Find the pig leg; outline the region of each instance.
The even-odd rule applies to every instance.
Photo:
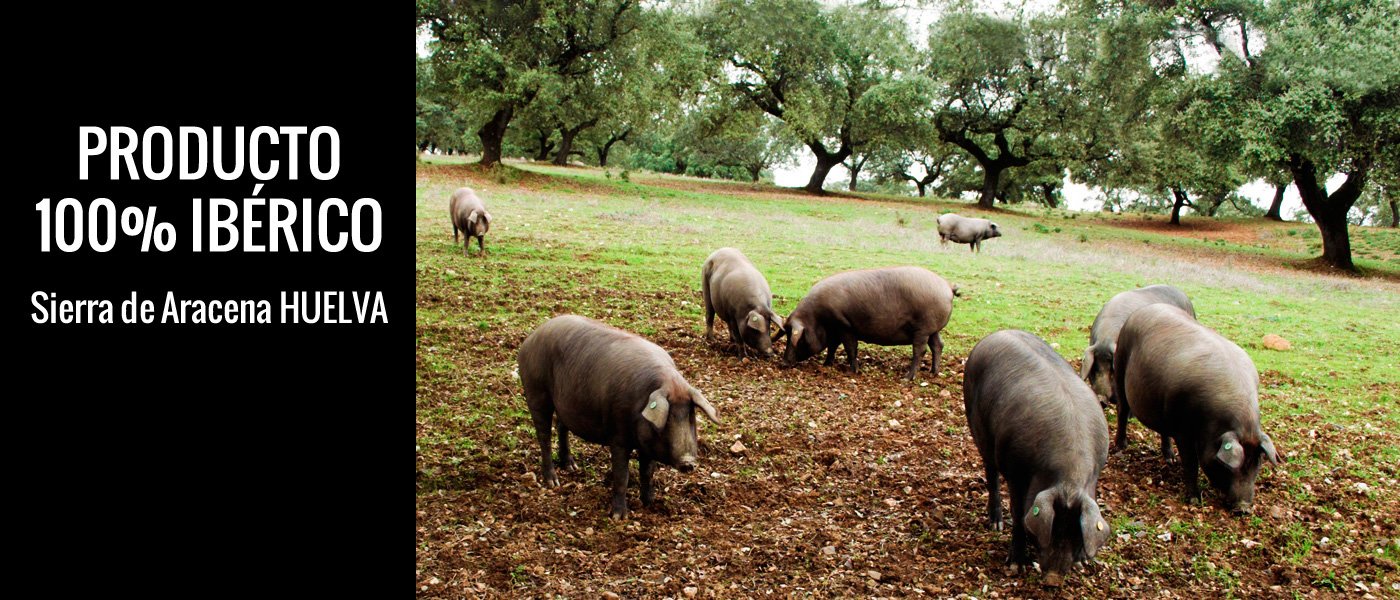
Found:
[[[484,236],[477,236],[479,248],[479,256],[485,256],[484,245]]]
[[[706,327],[705,334],[706,341],[712,340],[713,336],[713,324],[715,315],[715,311],[711,302],[708,287],[708,282],[705,282],[703,295],[705,315],[705,323]]]
[[[459,241],[459,230],[456,223],[454,218],[453,226],[454,244]]]
[[[1008,479],[1012,517],[1012,546],[1008,561],[1009,570],[1014,574],[1020,572],[1023,567],[1030,567],[1030,562],[1027,549],[1027,535],[1023,520],[1026,507],[1028,484],[1024,482],[1018,482],[1013,479]]]
[[[639,454],[639,484],[641,495],[642,504],[645,506],[650,506],[654,500],[653,475],[657,464],[649,458]]]
[[[929,348],[932,354],[933,360],[931,369],[935,376],[937,376],[941,359],[941,355],[944,345],[941,339],[941,332],[935,332],[930,339]]]
[[[1117,427],[1113,449],[1115,451],[1124,451],[1127,447],[1126,432],[1129,416],[1129,409],[1126,402],[1121,397],[1118,399],[1117,420]]]
[[[985,471],[988,493],[988,506],[989,529],[1000,531],[1003,527],[1003,519],[1000,492],[1000,479],[998,470],[989,462],[985,462]]]
[[[848,366],[851,373],[854,374],[858,372],[858,341],[853,333],[848,332],[843,336],[842,343],[846,350]]]
[[[1186,449],[1195,445],[1182,445],[1180,440],[1176,440],[1179,452],[1185,490],[1185,501],[1192,504],[1199,504],[1201,500],[1201,493],[1198,480],[1199,458],[1196,453]]]
[[[612,480],[611,519],[622,520],[626,518],[628,514],[626,495],[628,485],[630,452],[627,448],[617,445],[611,446]]]
[[[562,422],[556,423],[558,437],[558,457],[555,463],[557,468],[567,471],[572,471],[576,469],[576,464],[570,452],[568,441],[568,430]]]
[[[531,413],[541,451],[541,483],[546,487],[557,487],[559,483],[555,470],[555,466],[550,453],[550,443],[551,423],[553,415],[553,403],[543,402],[539,403],[531,402]],[[561,436],[564,436],[561,423]]]
[[[1171,438],[1165,435],[1161,435],[1161,453],[1164,460],[1169,464],[1173,464],[1177,462],[1176,458],[1172,452],[1172,442]]]
[[[829,344],[827,348],[827,355],[823,365],[828,367],[833,365],[836,349],[840,345],[840,341],[834,338]]]
[[[741,336],[739,329],[736,324],[727,322],[731,338],[736,346],[736,356],[743,358],[746,356],[746,352],[745,345]]]
[[[905,378],[911,381],[915,379],[923,357],[924,352],[929,343],[928,338],[916,336],[913,342],[913,354],[911,363]]]

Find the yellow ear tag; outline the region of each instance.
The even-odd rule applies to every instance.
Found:
[[[1101,531],[1104,529],[1104,525],[1103,521],[1100,521],[1096,523],[1096,530]]]

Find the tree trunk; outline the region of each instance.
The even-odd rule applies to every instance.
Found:
[[[1391,211],[1391,221],[1390,228],[1400,228],[1400,207],[1397,200],[1390,200],[1389,204]]]
[[[1360,161],[1353,171],[1347,173],[1347,178],[1339,188],[1331,194],[1326,194],[1325,181],[1319,181],[1313,164],[1306,159],[1295,156],[1290,158],[1290,169],[1294,175],[1294,182],[1304,206],[1312,216],[1319,228],[1323,243],[1323,261],[1335,267],[1349,271],[1356,271],[1351,256],[1346,216],[1363,190],[1369,167],[1369,160]]]
[[[853,155],[848,163],[843,163],[848,169],[850,175],[848,191],[854,192],[857,191],[857,186],[859,174],[868,158],[868,155],[857,161]]]
[[[567,166],[570,155],[575,154],[581,154],[581,152],[574,151],[572,147],[576,136],[583,131],[593,126],[597,123],[598,119],[595,118],[584,122],[572,128],[567,128],[561,124],[559,130],[561,137],[558,149],[552,163],[559,166]]]
[[[1000,176],[1005,167],[995,163],[989,164],[983,163],[984,179],[980,193],[979,206],[985,209],[990,209],[994,208]]]
[[[564,128],[560,128],[561,140],[560,138],[558,149],[552,161],[554,165],[563,166],[567,166],[569,156],[572,150],[572,145],[577,132],[576,130],[571,130]]]
[[[1058,208],[1058,200],[1054,193],[1056,186],[1054,183],[1041,183],[1040,185],[1046,205],[1052,208]]]
[[[1275,185],[1275,192],[1270,207],[1265,216],[1266,219],[1278,221],[1283,221],[1281,214],[1281,207],[1288,184]]]
[[[545,130],[541,130],[538,135],[539,149],[535,157],[535,161],[545,161],[549,159],[549,154],[555,145],[549,139],[553,131]]]
[[[808,145],[815,154],[817,163],[812,175],[803,190],[813,194],[824,194],[824,183],[831,169],[835,166],[842,163],[851,154],[851,150],[844,143],[842,148],[835,153],[828,152],[822,142],[809,142]]]
[[[610,136],[609,140],[605,143],[597,150],[599,165],[601,167],[606,167],[609,153],[612,146],[618,142],[625,141],[632,129],[629,127],[621,133],[622,134]]]
[[[1180,225],[1180,213],[1182,208],[1190,205],[1189,197],[1186,191],[1179,186],[1172,186],[1171,190],[1175,200],[1171,214],[1170,223],[1173,225]]]
[[[501,162],[502,154],[502,146],[510,121],[513,116],[514,106],[512,105],[499,110],[476,132],[482,144],[482,157],[479,164],[483,166],[493,166]]]
[[[755,183],[759,182],[763,167],[761,164],[749,164],[746,168],[751,178],[751,182]]]
[[[1205,216],[1210,217],[1215,217],[1219,209],[1227,199],[1229,194],[1229,191],[1224,191],[1209,200],[1205,209]]]
[[[926,184],[920,180],[916,180],[913,182],[917,185],[918,194],[920,198],[926,197]]]

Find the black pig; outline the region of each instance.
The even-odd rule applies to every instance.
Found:
[[[1126,429],[1129,416],[1136,416],[1141,423],[1161,435],[1161,449],[1164,459],[1172,462],[1171,445],[1174,439],[1179,450],[1187,501],[1199,501],[1198,469],[1204,470],[1212,486],[1224,494],[1227,506],[1238,514],[1252,511],[1255,478],[1264,459],[1278,465],[1278,454],[1269,436],[1262,431],[1258,403],[1258,372],[1247,354],[1238,346],[1203,325],[1175,306],[1155,303],[1133,312],[1121,329],[1114,358],[1115,391],[1119,414],[1114,450],[1126,449]]]
[[[626,499],[628,465],[633,449],[638,454],[642,503],[649,506],[655,497],[651,477],[658,461],[688,473],[696,467],[696,412],[719,424],[717,413],[700,391],[688,383],[665,350],[640,337],[584,317],[567,315],[551,319],[529,335],[518,350],[518,369],[540,446],[542,484],[552,488],[559,484],[550,452],[551,417],[557,415],[560,468],[571,469],[574,464],[567,445],[569,431],[588,442],[610,446],[612,461],[612,518],[623,519],[629,514]]]
[[[988,491],[989,527],[1002,529],[999,475],[1007,478],[1013,524],[1009,564],[1014,573],[1031,563],[1027,552],[1026,531],[1036,539],[1046,585],[1059,585],[1071,564],[1092,559],[1111,533],[1095,501],[1097,481],[1107,458],[1108,430],[1094,394],[1068,363],[1039,338],[1024,331],[1004,330],[985,337],[970,351],[964,371],[964,400],[969,429],[983,459]]]

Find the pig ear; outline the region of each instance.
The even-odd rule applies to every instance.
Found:
[[[804,331],[804,327],[799,323],[793,323],[789,322],[789,344],[796,345],[798,342]]]
[[[712,423],[718,425],[722,424],[717,415],[716,409],[713,407],[699,390],[692,386],[689,389],[691,395],[692,401]]]
[[[769,308],[767,311],[767,315],[771,322],[777,329],[781,331],[784,325],[784,321],[781,316],[780,316]]]
[[[1035,497],[1032,505],[1023,517],[1024,528],[1036,537],[1037,542],[1045,548],[1050,544],[1055,514],[1054,509],[1054,502],[1055,494],[1053,489],[1048,489],[1041,492]]]
[[[1103,518],[1096,502],[1085,494],[1080,497],[1080,524],[1085,553],[1089,558],[1093,558],[1097,552],[1108,540],[1111,534],[1111,528]]]
[[[651,393],[644,408],[641,413],[641,416],[658,430],[663,429],[665,426],[669,411],[669,401],[664,389],[658,389]]]
[[[1227,432],[1219,438],[1219,448],[1216,454],[1216,459],[1232,469],[1238,470],[1242,465],[1244,458],[1244,450],[1234,432]]]
[[[773,317],[779,329],[772,335],[770,342],[772,343],[776,343],[785,336],[790,334],[789,326],[790,324],[785,322],[782,318],[778,316],[774,312]]]
[[[469,214],[467,218],[468,223],[475,225],[479,219],[480,221],[481,214],[481,210],[473,209]]]
[[[764,316],[756,309],[749,312],[745,321],[746,326],[760,332],[766,333],[766,326]]]
[[[1278,465],[1283,462],[1282,458],[1279,456],[1271,439],[1267,434],[1260,432],[1261,448],[1266,458],[1274,465]]]
[[[1091,347],[1086,349],[1081,366],[1081,378],[1087,379],[1095,361],[1093,348]]]

